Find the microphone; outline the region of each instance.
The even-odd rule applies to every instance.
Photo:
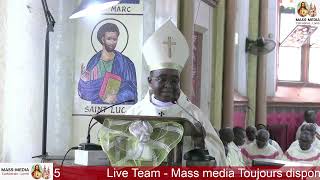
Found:
[[[135,102],[135,101],[131,99],[129,100],[123,101],[112,105],[104,108],[97,112],[96,114],[92,115],[92,116],[88,125],[87,136],[87,141],[86,143],[82,143],[79,145],[80,149],[85,150],[102,150],[101,146],[96,144],[90,143],[90,138],[91,140],[90,133],[90,132],[93,127],[93,126],[97,124],[97,122],[95,122],[91,127],[92,120],[93,122],[94,117],[102,112],[106,111],[106,110],[111,108],[117,105],[120,105],[126,103]]]
[[[186,165],[188,166],[192,165],[196,162],[202,162],[209,163],[205,165],[216,165],[216,162],[214,157],[210,156],[208,151],[205,147],[205,142],[204,140],[206,136],[206,132],[201,122],[196,118],[189,112],[184,108],[175,100],[172,103],[177,105],[195,121],[196,123],[194,124],[198,129],[202,131],[202,136],[199,140],[198,137],[192,137],[192,138],[194,142],[194,147],[195,149],[189,151],[184,154],[184,158],[186,161]]]
[[[193,123],[197,128],[198,131],[202,131],[202,134],[203,140],[206,136],[206,131],[203,126],[201,122],[196,118],[188,111],[177,102],[179,101],[172,101],[172,103],[177,105],[186,113],[196,122],[194,123]]]

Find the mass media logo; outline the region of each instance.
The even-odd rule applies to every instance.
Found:
[[[317,15],[317,8],[316,4],[311,2],[309,5],[309,3],[305,1],[302,1],[298,3],[297,8],[297,14],[302,17],[316,17]]]

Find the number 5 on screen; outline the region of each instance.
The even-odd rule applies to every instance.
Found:
[[[54,176],[55,178],[59,178],[60,176],[60,168],[54,168]]]

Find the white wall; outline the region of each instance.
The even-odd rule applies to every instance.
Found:
[[[247,60],[248,56],[245,51],[245,42],[248,35],[249,12],[249,1],[243,0],[239,1],[237,1],[236,21],[235,50],[235,66],[234,87],[242,96],[246,96],[247,94]]]
[[[7,0],[4,0],[0,1],[0,33],[2,38],[0,42],[0,163],[2,159],[1,152],[2,152],[3,140],[3,123],[4,119],[3,117],[4,99],[5,79],[5,66],[6,64],[5,60],[7,37],[6,38],[7,32],[7,23],[6,25],[7,19],[7,10],[6,8]]]
[[[267,55],[267,95],[269,96],[273,96],[275,95],[276,85],[276,69],[277,71],[276,60],[277,54],[276,47],[273,51],[268,54]],[[276,40],[277,26],[277,10],[276,12],[277,6],[277,1],[268,1],[268,23],[269,37],[265,37],[271,39]],[[275,42],[278,43],[280,42]]]
[[[4,105],[4,142],[3,157],[4,162],[31,162],[31,156],[41,153],[41,136],[42,118],[41,114],[43,93],[42,94],[43,84],[43,58],[44,46],[43,46],[45,30],[44,28],[45,22],[42,15],[41,4],[34,0],[30,0],[23,3],[17,0],[9,0],[7,6],[8,14],[7,25],[8,29],[7,44],[7,51],[5,59],[6,63],[6,79],[4,95],[5,100]],[[29,9],[25,6],[29,5]]]
[[[63,0],[48,0],[48,5],[51,10],[56,21],[55,30],[51,35],[50,60],[49,92],[48,129],[48,145],[47,147],[49,154],[62,155],[70,148],[72,140],[72,135],[73,129],[72,124],[73,90],[74,60],[75,28],[74,22],[68,18],[74,10],[76,5],[76,0],[67,1]]]
[[[158,29],[167,19],[171,18],[171,19],[177,26],[178,12],[178,0],[156,0],[156,4],[155,23],[155,29]],[[147,1],[149,0],[144,0]]]
[[[43,83],[44,73],[44,51],[45,29],[46,25],[42,7],[41,1],[37,0],[28,0],[24,1],[16,0],[9,0],[6,7],[8,12],[6,25],[8,31],[5,60],[6,65],[5,69],[4,109],[3,114],[4,119],[3,144],[3,162],[32,162],[31,157],[37,155],[41,154],[42,126]],[[49,106],[48,139],[48,151],[64,153],[65,147],[69,144],[71,131],[70,104],[72,101],[70,94],[68,84],[73,84],[69,81],[73,70],[72,63],[72,34],[71,27],[65,19],[69,14],[73,1],[53,0],[48,0],[49,7],[57,21],[57,31],[51,39],[50,74]]]
[[[157,1],[159,4],[159,0],[156,1],[152,0],[144,0],[144,12],[145,16],[143,18],[143,42],[144,42],[152,35],[155,30],[156,14],[156,5]],[[146,62],[144,58],[144,56],[141,57],[143,57],[142,66],[143,66],[142,71],[141,84],[142,82],[142,89],[141,93],[143,98],[147,93],[149,89],[149,84],[148,86],[147,78],[149,75],[148,67]],[[160,15],[158,11],[158,16]]]

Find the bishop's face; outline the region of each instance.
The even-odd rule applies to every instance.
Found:
[[[150,72],[150,76],[148,78],[149,85],[153,91],[155,98],[163,102],[170,102],[175,101],[179,98],[180,94],[180,80],[179,73],[177,70],[171,69],[161,69],[159,70],[155,70]]]
[[[118,33],[116,32],[105,32],[104,36],[102,38],[103,45],[105,50],[108,52],[113,52],[117,44],[118,40]]]

